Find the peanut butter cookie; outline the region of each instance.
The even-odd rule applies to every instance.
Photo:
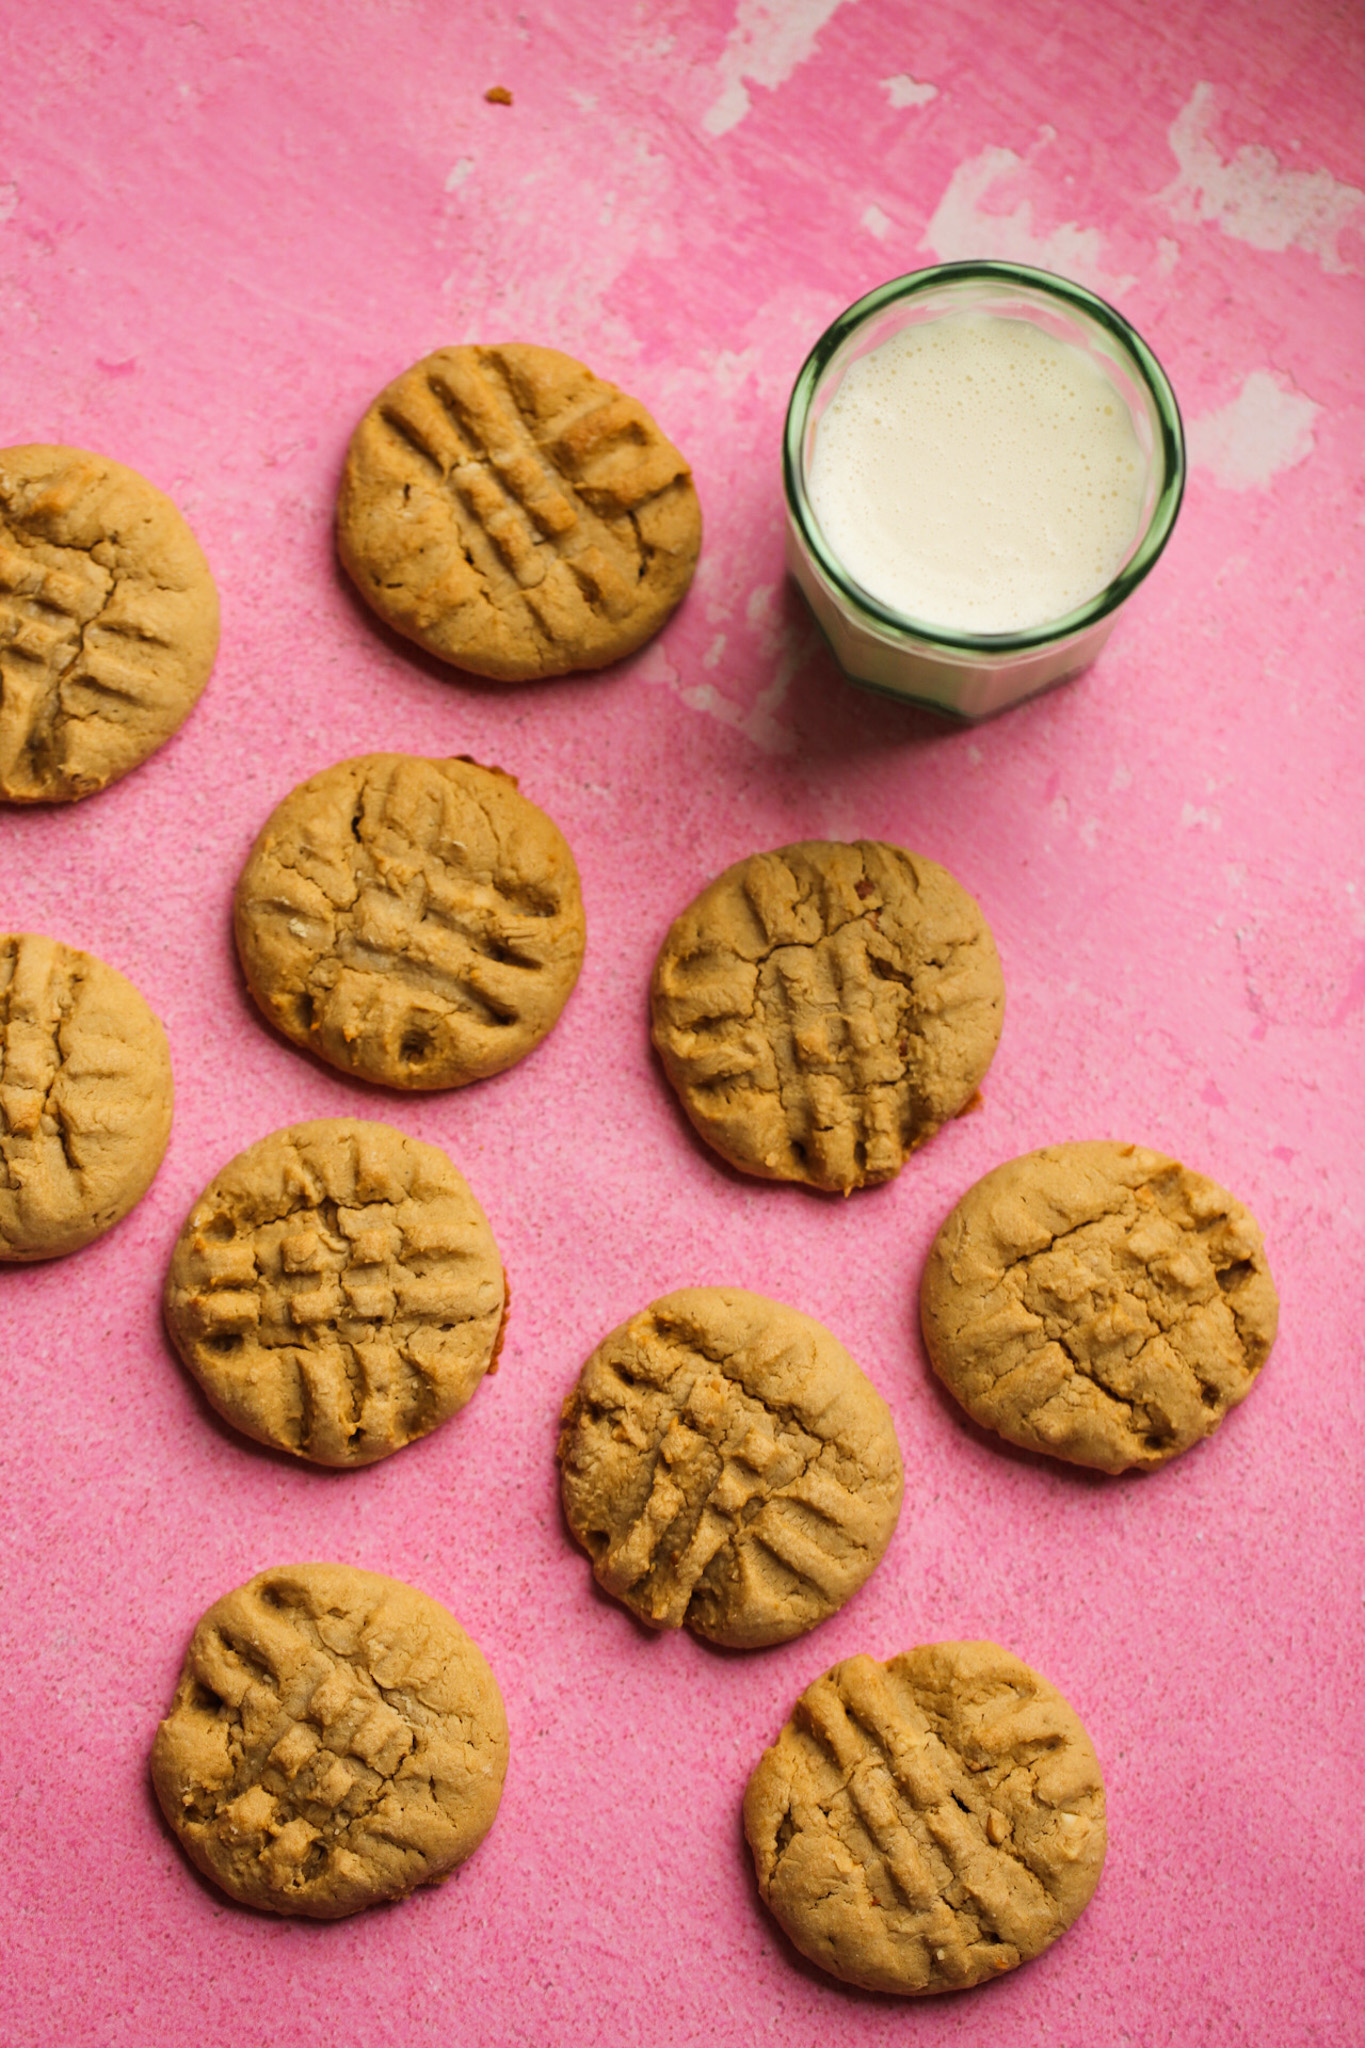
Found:
[[[293,1125],[254,1144],[225,1167],[193,1207],[173,1253],[165,1294],[166,1321],[178,1350],[215,1409],[249,1437],[327,1466],[358,1466],[376,1461],[437,1427],[468,1402],[485,1373],[495,1370],[506,1309],[506,1283],[491,1228],[468,1186],[443,1152],[380,1122],[339,1119]]]
[[[0,799],[22,803],[71,800],[92,794],[136,767],[178,729],[201,693],[216,654],[220,621],[216,590],[205,559],[176,506],[140,475],[109,458],[66,447],[35,445],[0,450]]]
[[[804,1314],[755,1294],[731,1288],[690,1288],[665,1296],[608,1336],[589,1359],[565,1407],[558,1450],[568,1526],[590,1555],[598,1582],[653,1628],[687,1627],[718,1643],[742,1648],[778,1643],[804,1633],[845,1603],[877,1565],[894,1530],[902,1499],[902,1464],[890,1412],[868,1379],[828,1330]]]
[[[337,528],[340,559],[367,601],[389,625],[446,661],[483,676],[516,682],[599,668],[633,652],[661,628],[689,586],[700,547],[700,512],[687,464],[640,403],[553,348],[511,345],[443,347],[417,363],[378,395],[352,437],[341,487]]]
[[[443,1880],[477,1848],[496,1816],[507,1762],[507,1725],[500,1691],[480,1651],[442,1605],[399,1581],[343,1565],[315,1563],[267,1570],[211,1606],[195,1630],[170,1712],[158,1729],[150,1759],[153,1782],[164,1815],[193,1863],[238,1902],[280,1913],[331,1920]]]
[[[1109,1472],[1155,1469],[1209,1434],[1249,1391],[1274,1341],[1279,1307],[1258,1228],[1248,1211],[1222,1188],[1164,1155],[1129,1144],[1090,1141],[1045,1148],[999,1166],[968,1191],[939,1231],[924,1274],[920,1308],[927,1347],[936,1372],[975,1420],[1021,1446]]]
[[[970,1103],[996,1049],[1003,1017],[1004,989],[995,943],[976,903],[949,873],[925,857],[873,840],[848,844],[814,841],[752,856],[721,873],[674,923],[658,957],[652,984],[653,1040],[692,1124],[722,1157],[744,1172],[843,1193],[895,1177],[909,1154]]]
[[[948,1642],[916,1648],[881,1665],[865,1655],[842,1661],[804,1691],[776,1742],[761,1758],[746,1789],[743,1818],[762,1897],[800,1952],[836,1977],[869,1989],[911,1995],[970,1988],[1039,1955],[1075,1921],[1095,1891],[1106,1848],[1104,1791],[1094,1750],[1075,1712],[1047,1681],[991,1642]]]
[[[294,789],[267,820],[237,885],[235,915],[237,942],[249,989],[266,1015],[285,1035],[345,1071],[403,1090],[449,1089],[498,1073],[530,1052],[554,1024],[577,979],[585,944],[578,873],[568,846],[550,818],[518,793],[513,777],[464,759],[434,760],[378,753],[342,762]]]
[[[0,949],[0,1261],[33,1261],[76,1251],[119,1221],[146,1192],[164,1156],[171,1124],[173,1089],[169,1051],[164,1030],[136,988],[104,961],[36,934],[2,934]]]

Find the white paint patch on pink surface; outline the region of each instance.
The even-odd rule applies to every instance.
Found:
[[[918,81],[906,74],[899,74],[879,81],[883,90],[887,92],[891,107],[897,109],[926,105],[938,96],[938,88],[931,83]]]
[[[861,217],[861,224],[877,239],[884,239],[890,231],[892,224],[887,215],[875,203],[868,206]]]
[[[743,735],[761,752],[770,756],[794,754],[798,744],[798,733],[776,719],[796,675],[821,645],[814,623],[803,613],[783,613],[780,584],[761,584],[748,594],[737,646],[732,648],[730,634],[716,633],[700,664],[713,674],[722,673],[725,688],[707,680],[688,684],[663,639],[653,641],[634,665],[633,674],[637,682],[667,688],[684,706]],[[694,604],[712,579],[704,560],[693,593]],[[729,615],[725,606],[707,604],[707,615],[713,622]],[[770,678],[760,690],[750,687],[756,673]]]
[[[989,147],[958,164],[919,245],[943,261],[991,259],[1020,262],[1073,278],[1111,297],[1119,296],[1136,282],[1131,276],[1111,276],[1105,264],[1103,238],[1099,230],[1066,220],[1045,231],[1035,225],[1034,198],[1022,195],[1011,210],[988,209],[985,202],[1007,181],[1013,184],[1031,172],[1032,166],[1008,148]]]
[[[1267,487],[1275,476],[1304,462],[1316,446],[1313,425],[1322,408],[1302,393],[1281,385],[1269,371],[1259,370],[1249,373],[1236,397],[1218,410],[1187,423],[1187,443],[1191,465],[1207,471],[1222,488],[1240,492]]]
[[[1365,191],[1336,179],[1324,169],[1302,170],[1284,167],[1274,152],[1263,145],[1245,145],[1225,159],[1211,134],[1216,118],[1215,88],[1201,81],[1167,132],[1179,169],[1178,177],[1157,196],[1177,221],[1214,222],[1228,235],[1260,250],[1280,252],[1296,246],[1316,258],[1325,272],[1346,275],[1351,269],[1339,253],[1338,240],[1343,230],[1356,223],[1365,203]]]
[[[461,239],[459,263],[442,279],[441,290],[468,331],[503,325],[509,263],[517,272],[517,321],[522,332],[595,362],[606,375],[623,376],[639,352],[639,339],[628,321],[610,307],[610,294],[624,272],[641,256],[667,260],[676,251],[674,165],[639,132],[623,136],[604,170],[599,137],[591,125],[577,121],[562,132],[559,149],[528,156],[515,179],[497,176],[497,161],[482,153],[471,193],[479,192],[479,234]],[[559,200],[567,180],[583,193],[585,231],[576,242],[573,264],[564,263]]]
[[[19,201],[18,187],[12,182],[0,183],[0,225],[12,218],[17,209]]]
[[[791,754],[797,745],[795,732],[778,724],[774,715],[786,696],[794,672],[811,650],[806,644],[781,651],[770,682],[747,704],[729,696],[709,681],[684,686],[681,673],[662,641],[653,642],[632,672],[638,682],[667,688],[690,710],[698,712],[746,736],[763,754]],[[718,666],[726,645],[725,635],[718,635],[702,665],[713,670]]]
[[[720,400],[725,419],[741,419],[754,404],[768,411],[784,409],[797,373],[815,338],[834,321],[847,304],[844,295],[825,291],[797,282],[776,284],[736,337],[736,347],[702,351],[694,362],[660,362],[654,366],[650,390],[654,404],[667,407],[668,432],[678,439],[685,419],[693,418],[709,432]]]
[[[741,733],[763,752],[770,754],[795,752],[796,736],[790,729],[777,725],[773,714],[786,694],[790,679],[790,670],[785,674],[780,671],[773,682],[760,693],[753,706],[747,710],[707,682],[681,690],[681,700],[690,708],[704,712]]]
[[[717,70],[721,91],[703,118],[703,127],[712,135],[720,136],[735,128],[749,111],[751,103],[747,82],[775,91],[814,53],[819,32],[845,0],[740,0]]]
[[[788,695],[792,680],[820,643],[812,621],[802,615],[783,615],[779,602],[780,586],[764,584],[749,593],[744,619],[756,646],[760,668],[770,673],[771,681],[747,704],[706,682],[679,690],[682,702],[743,734],[762,752],[770,755],[791,754],[797,747],[797,735],[790,727],[779,724],[776,715]],[[746,677],[750,671],[749,662],[740,663]],[[723,637],[713,648],[725,646]]]

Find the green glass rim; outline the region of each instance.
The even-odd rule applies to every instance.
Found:
[[[1171,385],[1153,352],[1118,310],[1084,287],[1056,274],[1022,265],[980,260],[930,266],[889,280],[850,305],[814,344],[796,379],[785,420],[783,448],[784,486],[788,508],[799,534],[824,579],[845,603],[884,630],[955,651],[1003,654],[1043,648],[1087,629],[1117,609],[1144,578],[1166,545],[1182,499],[1185,480],[1185,446],[1181,415]],[[803,482],[802,442],[815,389],[832,358],[860,327],[888,307],[942,286],[970,282],[1027,287],[1090,319],[1117,341],[1151,395],[1158,429],[1155,452],[1163,466],[1161,486],[1138,546],[1112,580],[1092,598],[1064,615],[1022,631],[994,634],[964,633],[891,609],[855,582],[828,549],[808,503]]]

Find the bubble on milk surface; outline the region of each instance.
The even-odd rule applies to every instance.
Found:
[[[808,480],[809,500],[831,551],[855,582],[890,609],[954,630],[984,633],[1019,631],[1059,618],[1102,590],[1126,560],[1138,532],[1147,473],[1128,407],[1104,372],[1080,350],[1024,320],[963,312],[908,327],[850,365],[817,427]]]

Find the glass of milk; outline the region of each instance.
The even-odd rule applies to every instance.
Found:
[[[787,414],[784,449],[788,563],[846,675],[860,684],[970,720],[981,719],[1078,673],[1105,643],[1120,608],[1149,571],[1170,535],[1184,487],[1184,443],[1179,411],[1168,381],[1151,351],[1116,310],[1076,283],[1022,266],[982,261],[934,267],[891,281],[857,301],[822,335],[798,376]]]

